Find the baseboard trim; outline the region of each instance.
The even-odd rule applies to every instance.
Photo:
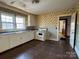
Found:
[[[60,41],[57,39],[50,39],[54,41]]]
[[[34,39],[33,40],[41,41],[42,42],[46,41],[46,40]]]

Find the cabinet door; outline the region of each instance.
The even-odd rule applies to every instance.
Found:
[[[0,39],[0,53],[9,49],[10,48],[10,44],[8,39],[6,39],[6,36],[1,36]]]
[[[11,48],[15,47],[22,44],[27,42],[33,39],[34,37],[34,32],[30,31],[32,32],[28,32],[18,33],[10,35],[9,40],[10,38],[10,44]]]
[[[34,39],[34,32],[33,31],[29,31],[27,32],[21,33],[20,38],[21,43],[25,43],[33,39]]]
[[[17,46],[21,44],[20,39],[18,34],[12,34],[12,36],[11,34],[9,38],[10,40],[10,47],[12,48]]]

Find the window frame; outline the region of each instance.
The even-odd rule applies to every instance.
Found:
[[[19,14],[16,15],[15,13],[11,13],[3,11],[0,11],[0,29],[3,31],[0,31],[0,33],[3,32],[3,33],[6,32],[14,32],[25,31],[26,29],[26,24],[25,25],[26,21],[25,23],[26,18],[26,17],[22,15],[18,15]],[[25,20],[23,20],[24,24],[24,26],[25,28],[19,29],[17,29],[16,21],[16,17],[17,15],[23,17]],[[2,22],[1,17],[1,13],[4,14],[2,13],[7,14],[9,14],[7,15],[11,14],[13,19],[13,22],[12,23],[10,22]],[[10,23],[13,24],[13,29],[3,29],[2,27],[2,23]]]
[[[1,12],[0,16],[4,15],[6,17],[8,16],[8,18],[11,14],[13,22],[2,21],[2,19],[1,17],[1,21],[0,21],[2,25],[2,30],[7,31],[13,31],[14,29],[14,14],[13,14],[6,12]],[[3,29],[3,23],[7,24],[8,25],[13,24],[13,29],[7,29],[9,28]],[[6,18],[4,19],[8,20]]]
[[[16,15],[16,18],[19,17],[25,18],[24,20],[23,18],[23,23],[17,23],[16,21],[16,29],[19,30],[25,30],[26,28],[26,22],[25,21],[26,19],[25,16],[20,15]],[[18,29],[17,26],[17,24],[23,24],[25,28]]]

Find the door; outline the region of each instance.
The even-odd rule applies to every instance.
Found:
[[[76,12],[72,14],[71,18],[71,22],[70,35],[70,44],[73,49],[74,47],[76,36],[75,37],[76,33],[75,35],[76,31],[75,32],[76,28],[76,22],[77,24],[76,19]]]

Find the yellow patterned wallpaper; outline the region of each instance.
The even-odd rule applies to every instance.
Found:
[[[59,11],[52,12],[40,15],[37,16],[37,20],[39,28],[40,27],[47,27],[56,26],[58,23],[58,16],[60,15],[73,13],[74,11],[73,7],[72,9],[66,9]]]
[[[42,27],[44,27],[55,26],[57,23],[57,18],[54,14],[50,13],[51,14],[42,15],[38,16],[38,25]]]
[[[57,29],[56,29],[59,23],[59,19],[58,21],[60,15],[71,14],[76,10],[73,8],[71,9],[65,9],[60,11],[56,11],[44,14],[40,15],[37,16],[37,23],[38,27],[48,28],[48,30],[51,34],[51,38],[49,39],[53,40],[57,40]]]

